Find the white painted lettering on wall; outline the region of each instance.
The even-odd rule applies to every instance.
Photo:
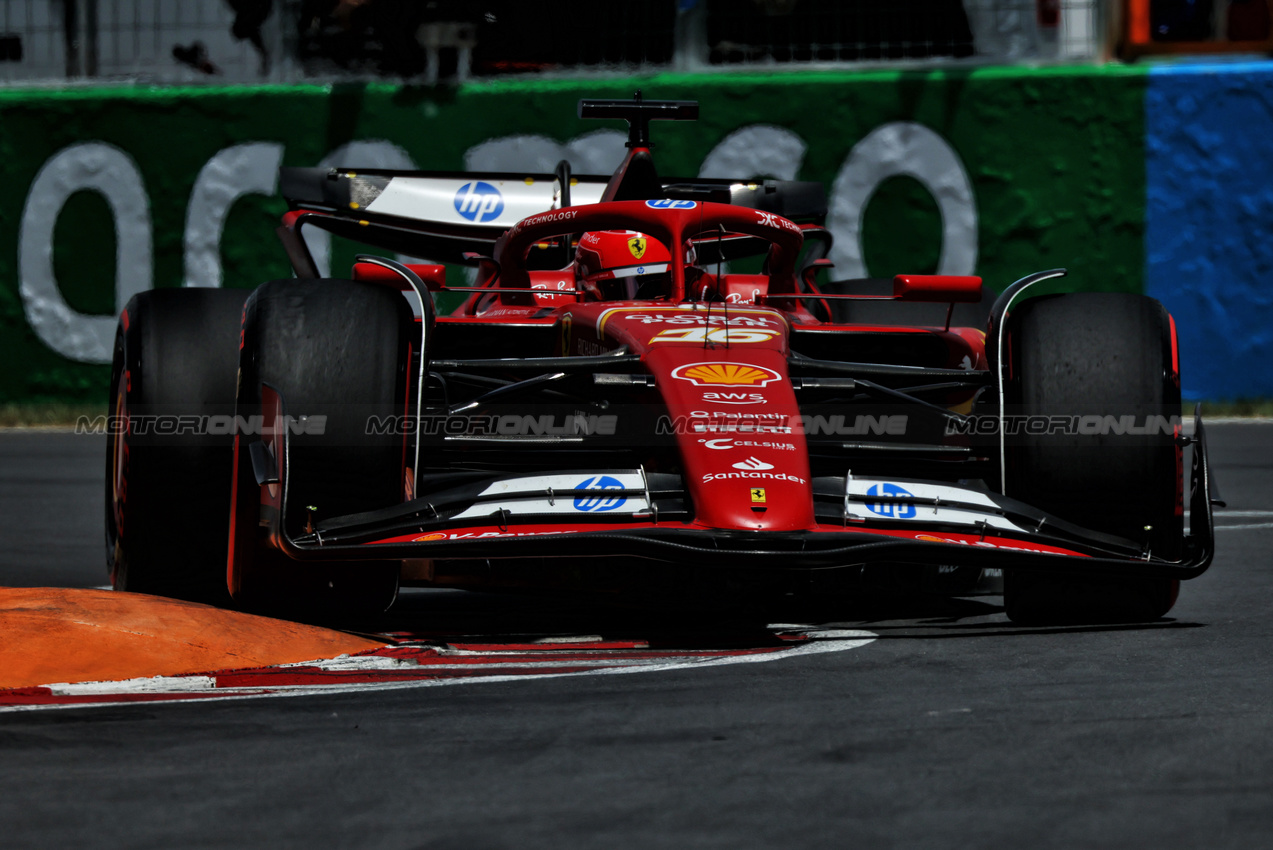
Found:
[[[153,286],[152,224],[147,193],[138,166],[126,152],[99,141],[67,146],[48,160],[38,173],[27,196],[19,234],[20,290],[28,322],[44,344],[70,360],[103,364],[111,360],[116,314],[132,295]],[[943,238],[938,273],[972,274],[978,253],[978,215],[969,177],[958,155],[940,135],[918,123],[896,122],[880,126],[852,147],[832,185],[827,224],[836,240],[831,256],[839,279],[866,275],[860,234],[863,211],[880,184],[889,177],[907,174],[930,190],[941,212]],[[284,145],[256,140],[220,150],[200,170],[189,200],[184,231],[184,286],[216,286],[223,284],[220,245],[227,217],[235,201],[247,194],[275,195]],[[115,313],[90,316],[73,310],[61,293],[53,268],[53,238],[56,222],[67,200],[78,191],[98,191],[109,203],[116,233]],[[490,139],[467,150],[464,159],[468,170],[550,172],[561,158],[569,159],[577,173],[606,174],[622,159],[624,134],[604,129],[561,143],[543,136],[522,135]],[[749,125],[727,135],[704,159],[698,175],[712,177],[797,179],[807,148],[805,141],[788,129],[767,125]],[[386,140],[362,140],[349,143],[322,158],[320,167],[416,169],[406,150]],[[330,275],[331,236],[315,227],[303,231],[321,275]]]
[[[935,199],[941,213],[943,238],[937,274],[970,275],[975,271],[978,246],[978,217],[970,179],[958,155],[940,135],[925,126],[911,122],[893,122],[879,126],[855,145],[840,170],[832,185],[827,224],[834,237],[834,245],[829,258],[835,263],[835,277],[839,279],[868,277],[861,240],[861,223],[864,210],[881,183],[892,176],[910,176],[923,184]]]
[[[200,170],[188,204],[184,237],[185,287],[218,287],[222,286],[221,238],[230,209],[235,201],[247,194],[275,195],[277,188],[278,170],[282,162],[284,145],[274,142],[250,142],[226,148],[215,155]]]
[[[732,132],[718,143],[703,161],[698,176],[705,178],[736,179],[746,180],[766,177],[785,180],[795,180],[800,169],[807,149],[805,142],[791,130],[769,125],[750,125]]]
[[[54,351],[72,360],[89,363],[108,363],[112,360],[116,315],[87,315],[74,310],[63,297],[54,273],[53,252],[54,230],[59,215],[68,198],[80,191],[98,191],[110,206],[116,232],[115,283],[116,310],[122,309],[132,295],[152,287],[152,235],[148,200],[138,166],[126,152],[102,142],[87,142],[66,147],[49,159],[35,176],[24,207],[18,239],[20,291],[26,317],[38,337]]]

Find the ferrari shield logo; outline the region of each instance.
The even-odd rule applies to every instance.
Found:
[[[572,317],[569,313],[562,316],[560,327],[560,347],[562,355],[568,355],[570,352],[572,324]]]
[[[632,255],[635,259],[640,260],[646,251],[647,242],[646,237],[636,236],[631,238],[627,241],[627,245]]]
[[[753,488],[750,490],[751,500],[752,504],[762,504],[766,503],[766,492],[765,488]]]

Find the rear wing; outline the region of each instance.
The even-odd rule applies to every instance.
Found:
[[[753,208],[799,222],[823,225],[828,204],[822,184],[814,182],[739,179],[665,179],[658,177],[649,148],[649,121],[698,119],[698,102],[645,100],[639,89],[632,100],[580,100],[578,117],[623,120],[629,124],[628,155],[612,175],[573,175],[568,161],[562,160],[552,174],[493,172],[446,172],[304,168],[281,168],[279,186],[291,209],[278,233],[299,276],[318,277],[317,270],[299,229],[308,224],[367,245],[434,262],[476,264],[478,256],[489,256],[497,239],[516,223],[531,216],[565,207],[624,200],[665,201],[674,209],[677,201],[712,202]],[[728,249],[721,238],[709,252],[723,259],[751,252],[755,239],[732,238]],[[563,240],[537,259],[544,268],[560,268],[570,260],[570,245]]]
[[[464,254],[489,255],[497,239],[512,225],[529,216],[559,208],[599,202],[612,176],[571,174],[565,162],[555,174],[495,172],[443,172],[309,168],[289,167],[280,169],[280,190],[291,208],[278,232],[299,275],[319,276],[298,231],[306,224],[364,244],[438,262],[472,264],[476,261]],[[828,205],[822,183],[773,180],[751,181],[697,178],[660,180],[658,195],[647,200],[687,200],[734,204],[778,214],[793,220],[822,224]]]

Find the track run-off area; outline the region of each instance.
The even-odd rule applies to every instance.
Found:
[[[102,592],[103,439],[60,432],[0,431],[0,683],[0,818],[8,846],[208,846],[454,848],[851,845],[857,847],[1253,847],[1273,840],[1273,654],[1268,653],[1273,577],[1273,422],[1220,422],[1208,423],[1214,474],[1227,507],[1217,510],[1218,554],[1210,572],[1182,586],[1180,601],[1164,621],[1107,627],[1022,628],[1005,619],[998,596],[961,600],[878,598],[826,620],[777,622],[766,629],[732,629],[692,610],[657,615],[569,599],[408,590],[385,620],[330,638],[300,623],[283,626],[295,644],[245,645],[228,662],[203,655],[193,669],[123,668],[99,677],[73,666],[86,645],[144,639],[147,626],[128,623],[127,595]],[[65,650],[40,670],[70,670],[63,679],[18,682],[18,664],[30,662],[28,625],[41,616],[65,638]],[[110,627],[83,617],[53,623],[39,608],[52,595],[116,606]],[[197,615],[171,610],[193,630],[185,637],[150,620],[151,638],[201,650]]]

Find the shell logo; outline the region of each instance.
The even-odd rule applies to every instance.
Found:
[[[746,364],[711,362],[689,364],[679,367],[671,373],[674,378],[688,381],[698,386],[761,387],[778,380],[782,377],[776,372],[766,368]]]
[[[414,539],[412,542],[428,542],[448,539],[448,535],[443,532],[436,532],[423,535]]]

